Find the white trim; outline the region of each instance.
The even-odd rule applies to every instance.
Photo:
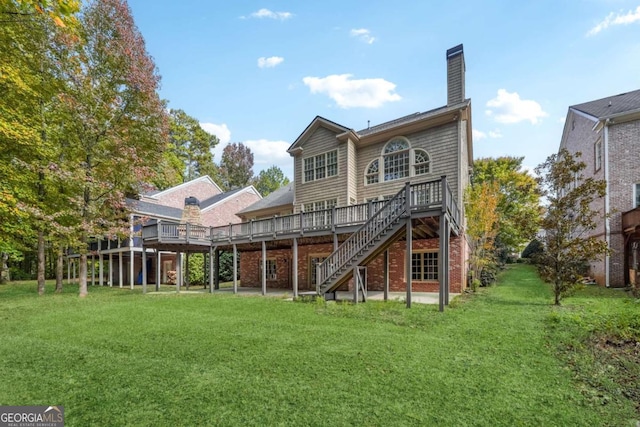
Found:
[[[572,107],[569,107],[569,110],[573,112],[578,115],[593,121],[598,122],[599,120],[598,118],[589,114],[576,109]]]

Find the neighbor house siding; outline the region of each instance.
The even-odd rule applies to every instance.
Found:
[[[333,199],[338,199],[338,205],[345,205],[345,197],[347,193],[347,146],[338,142],[335,133],[323,127],[319,127],[303,144],[301,154],[296,155],[295,160],[295,212],[299,212],[304,204],[319,201]],[[313,156],[331,151],[337,149],[338,175],[331,177],[309,182],[304,182],[304,159]]]
[[[420,132],[404,135],[397,135],[406,137],[410,142],[412,149],[419,148],[426,150],[430,157],[431,165],[430,174],[414,176],[388,182],[381,182],[368,185],[364,185],[364,176],[366,168],[372,160],[379,157],[388,140],[380,143],[360,148],[358,154],[358,176],[357,176],[359,203],[372,198],[395,194],[404,186],[405,182],[416,182],[440,179],[441,175],[447,175],[449,184],[457,198],[458,196],[458,185],[457,181],[458,171],[458,161],[459,151],[453,147],[458,147],[457,122],[440,126]]]
[[[613,251],[610,266],[610,285],[615,286],[622,286],[626,285],[624,278],[624,237],[622,233],[622,213],[635,208],[633,197],[633,187],[635,183],[640,183],[640,168],[638,168],[638,150],[640,146],[640,120],[610,125],[608,134],[609,158],[609,196],[611,217],[610,222],[611,237],[610,244]]]

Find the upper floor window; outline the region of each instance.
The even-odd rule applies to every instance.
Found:
[[[410,149],[409,142],[403,138],[395,138],[388,142],[383,151],[384,171],[384,181],[389,181],[404,178],[409,176],[409,159]]]
[[[395,137],[388,142],[383,149],[380,157],[371,161],[365,170],[365,185],[391,181],[419,175],[427,174],[431,172],[431,160],[429,155],[424,149],[412,149],[408,139],[404,137]]]
[[[635,185],[634,192],[634,208],[640,207],[640,183],[636,183]]]
[[[379,160],[377,159],[371,162],[368,167],[366,173],[366,184],[371,184],[379,182]]]
[[[425,151],[420,149],[416,149],[414,153],[414,165],[413,163],[414,171],[414,175],[426,174],[430,172],[430,159],[428,153]]]
[[[595,171],[599,171],[601,169],[602,165],[602,141],[599,139],[594,145],[594,151]]]
[[[304,182],[308,182],[321,179],[328,177],[336,176],[338,172],[337,163],[337,149],[329,152],[323,153],[315,156],[304,158]]]

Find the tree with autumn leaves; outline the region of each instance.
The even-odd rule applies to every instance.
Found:
[[[3,179],[2,191],[9,194],[1,208],[0,216],[7,216],[4,226],[19,224],[27,246],[36,234],[39,248],[45,236],[52,242],[62,241],[80,252],[80,296],[87,294],[86,280],[88,242],[92,237],[106,235],[115,236],[129,229],[124,195],[140,192],[142,183],[153,182],[156,167],[164,161],[163,153],[168,141],[167,117],[164,104],[158,96],[159,78],[155,65],[146,51],[143,38],[135,26],[128,4],[121,0],[96,0],[86,7],[72,30],[67,31],[66,17],[75,11],[68,8],[69,1],[60,0],[47,2],[10,2],[0,10],[18,20],[14,25],[3,25],[0,31],[0,44],[16,51],[10,63],[3,54],[0,85],[6,88],[0,132],[3,147],[0,168]],[[13,241],[3,245],[15,247],[16,233],[11,233]],[[55,19],[59,11],[64,18]]]
[[[490,274],[506,258],[506,254],[520,251],[526,243],[534,237],[538,230],[542,211],[539,202],[539,191],[535,179],[522,166],[523,158],[508,157],[485,158],[474,161],[472,185],[467,188],[465,196],[465,212],[467,219],[467,232],[471,249],[469,263],[471,286],[487,285],[494,275]]]

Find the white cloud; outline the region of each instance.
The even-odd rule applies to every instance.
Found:
[[[218,137],[220,144],[226,145],[230,141],[231,137],[231,132],[226,123],[221,124],[207,123],[200,123],[200,125],[205,131]]]
[[[257,177],[260,171],[267,169],[274,165],[280,168],[286,176],[292,179],[293,173],[293,159],[286,150],[290,147],[290,143],[279,140],[274,141],[265,139],[259,139],[244,141],[245,146],[249,147],[254,156],[254,173]]]
[[[472,129],[472,133],[473,139],[478,140],[479,140],[487,138],[487,134],[484,132],[480,131],[476,129]]]
[[[625,14],[615,14],[612,12],[602,21],[596,25],[587,32],[586,36],[593,36],[597,34],[611,26],[620,25],[626,25],[634,23],[640,21],[640,5],[634,10],[630,10]]]
[[[566,120],[566,118],[567,117],[563,116],[558,119],[558,123],[564,124]]]
[[[284,20],[289,19],[294,15],[289,12],[275,12],[265,8],[264,8],[252,13],[249,17],[262,19],[264,18]],[[246,17],[241,17],[244,18]]]
[[[343,74],[339,75],[330,75],[323,78],[315,77],[307,77],[303,78],[303,83],[310,88],[311,94],[324,93],[334,100],[339,107],[344,108],[360,107],[373,108],[379,107],[388,102],[398,101],[402,99],[395,91],[395,84],[381,78],[367,79],[352,79],[352,74]]]
[[[362,28],[360,29],[351,29],[350,31],[350,35],[359,39],[363,41],[368,44],[372,44],[376,39],[371,34],[370,30]]]
[[[493,117],[497,122],[509,124],[516,123],[527,120],[534,124],[538,123],[538,120],[549,115],[541,109],[542,108],[539,103],[533,100],[522,100],[517,92],[510,93],[503,89],[499,89],[496,98],[492,99],[487,102],[486,106],[492,108],[486,110],[486,114]]]
[[[502,138],[503,136],[500,130],[496,129],[492,131],[486,132],[481,131],[477,129],[472,129],[472,135],[475,140],[480,140],[484,139],[489,138],[493,139]]]
[[[259,57],[257,63],[259,68],[272,68],[278,65],[284,61],[284,58],[276,56],[271,56],[273,57]]]

